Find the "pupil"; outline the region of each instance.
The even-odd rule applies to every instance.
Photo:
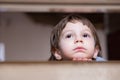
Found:
[[[69,38],[72,36],[70,35],[66,36]]]
[[[86,33],[84,36],[85,37],[87,37]]]

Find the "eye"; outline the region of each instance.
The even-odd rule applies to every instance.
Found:
[[[84,36],[82,37],[88,38],[86,37],[90,37],[90,35],[86,33],[82,35]]]
[[[73,35],[70,34],[66,35],[66,38],[71,38],[72,36]]]

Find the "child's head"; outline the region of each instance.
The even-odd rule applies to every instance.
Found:
[[[68,16],[64,18],[53,28],[50,39],[51,47],[51,55],[50,60],[72,60],[76,59],[83,60],[81,59],[87,60],[85,59],[91,60],[89,59],[96,58],[98,56],[100,56],[101,52],[101,48],[98,37],[96,31],[96,30],[92,23],[87,19],[77,15],[68,15]]]

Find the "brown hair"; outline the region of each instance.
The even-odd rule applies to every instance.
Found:
[[[70,15],[69,15],[62,19],[53,29],[51,33],[50,39],[51,51],[51,55],[49,59],[49,60],[54,61],[52,60],[57,60],[54,55],[55,51],[58,50],[59,50],[59,39],[62,31],[65,27],[68,22],[70,22],[79,21],[83,23],[83,25],[87,25],[90,29],[94,37],[95,43],[95,48],[96,46],[99,50],[98,56],[101,56],[101,48],[99,40],[97,35],[96,30],[93,24],[87,19],[78,15],[72,14]]]

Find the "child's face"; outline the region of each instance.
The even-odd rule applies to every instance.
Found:
[[[68,22],[62,32],[60,36],[60,40],[59,45],[60,49],[59,53],[63,54],[61,55],[63,59],[69,59],[67,60],[71,59],[69,60],[76,58],[83,58],[90,59],[94,57],[98,54],[98,51],[95,47],[95,43],[94,38],[92,34],[90,28],[89,30],[88,26],[84,25],[80,22],[76,22],[72,23],[73,22]]]

